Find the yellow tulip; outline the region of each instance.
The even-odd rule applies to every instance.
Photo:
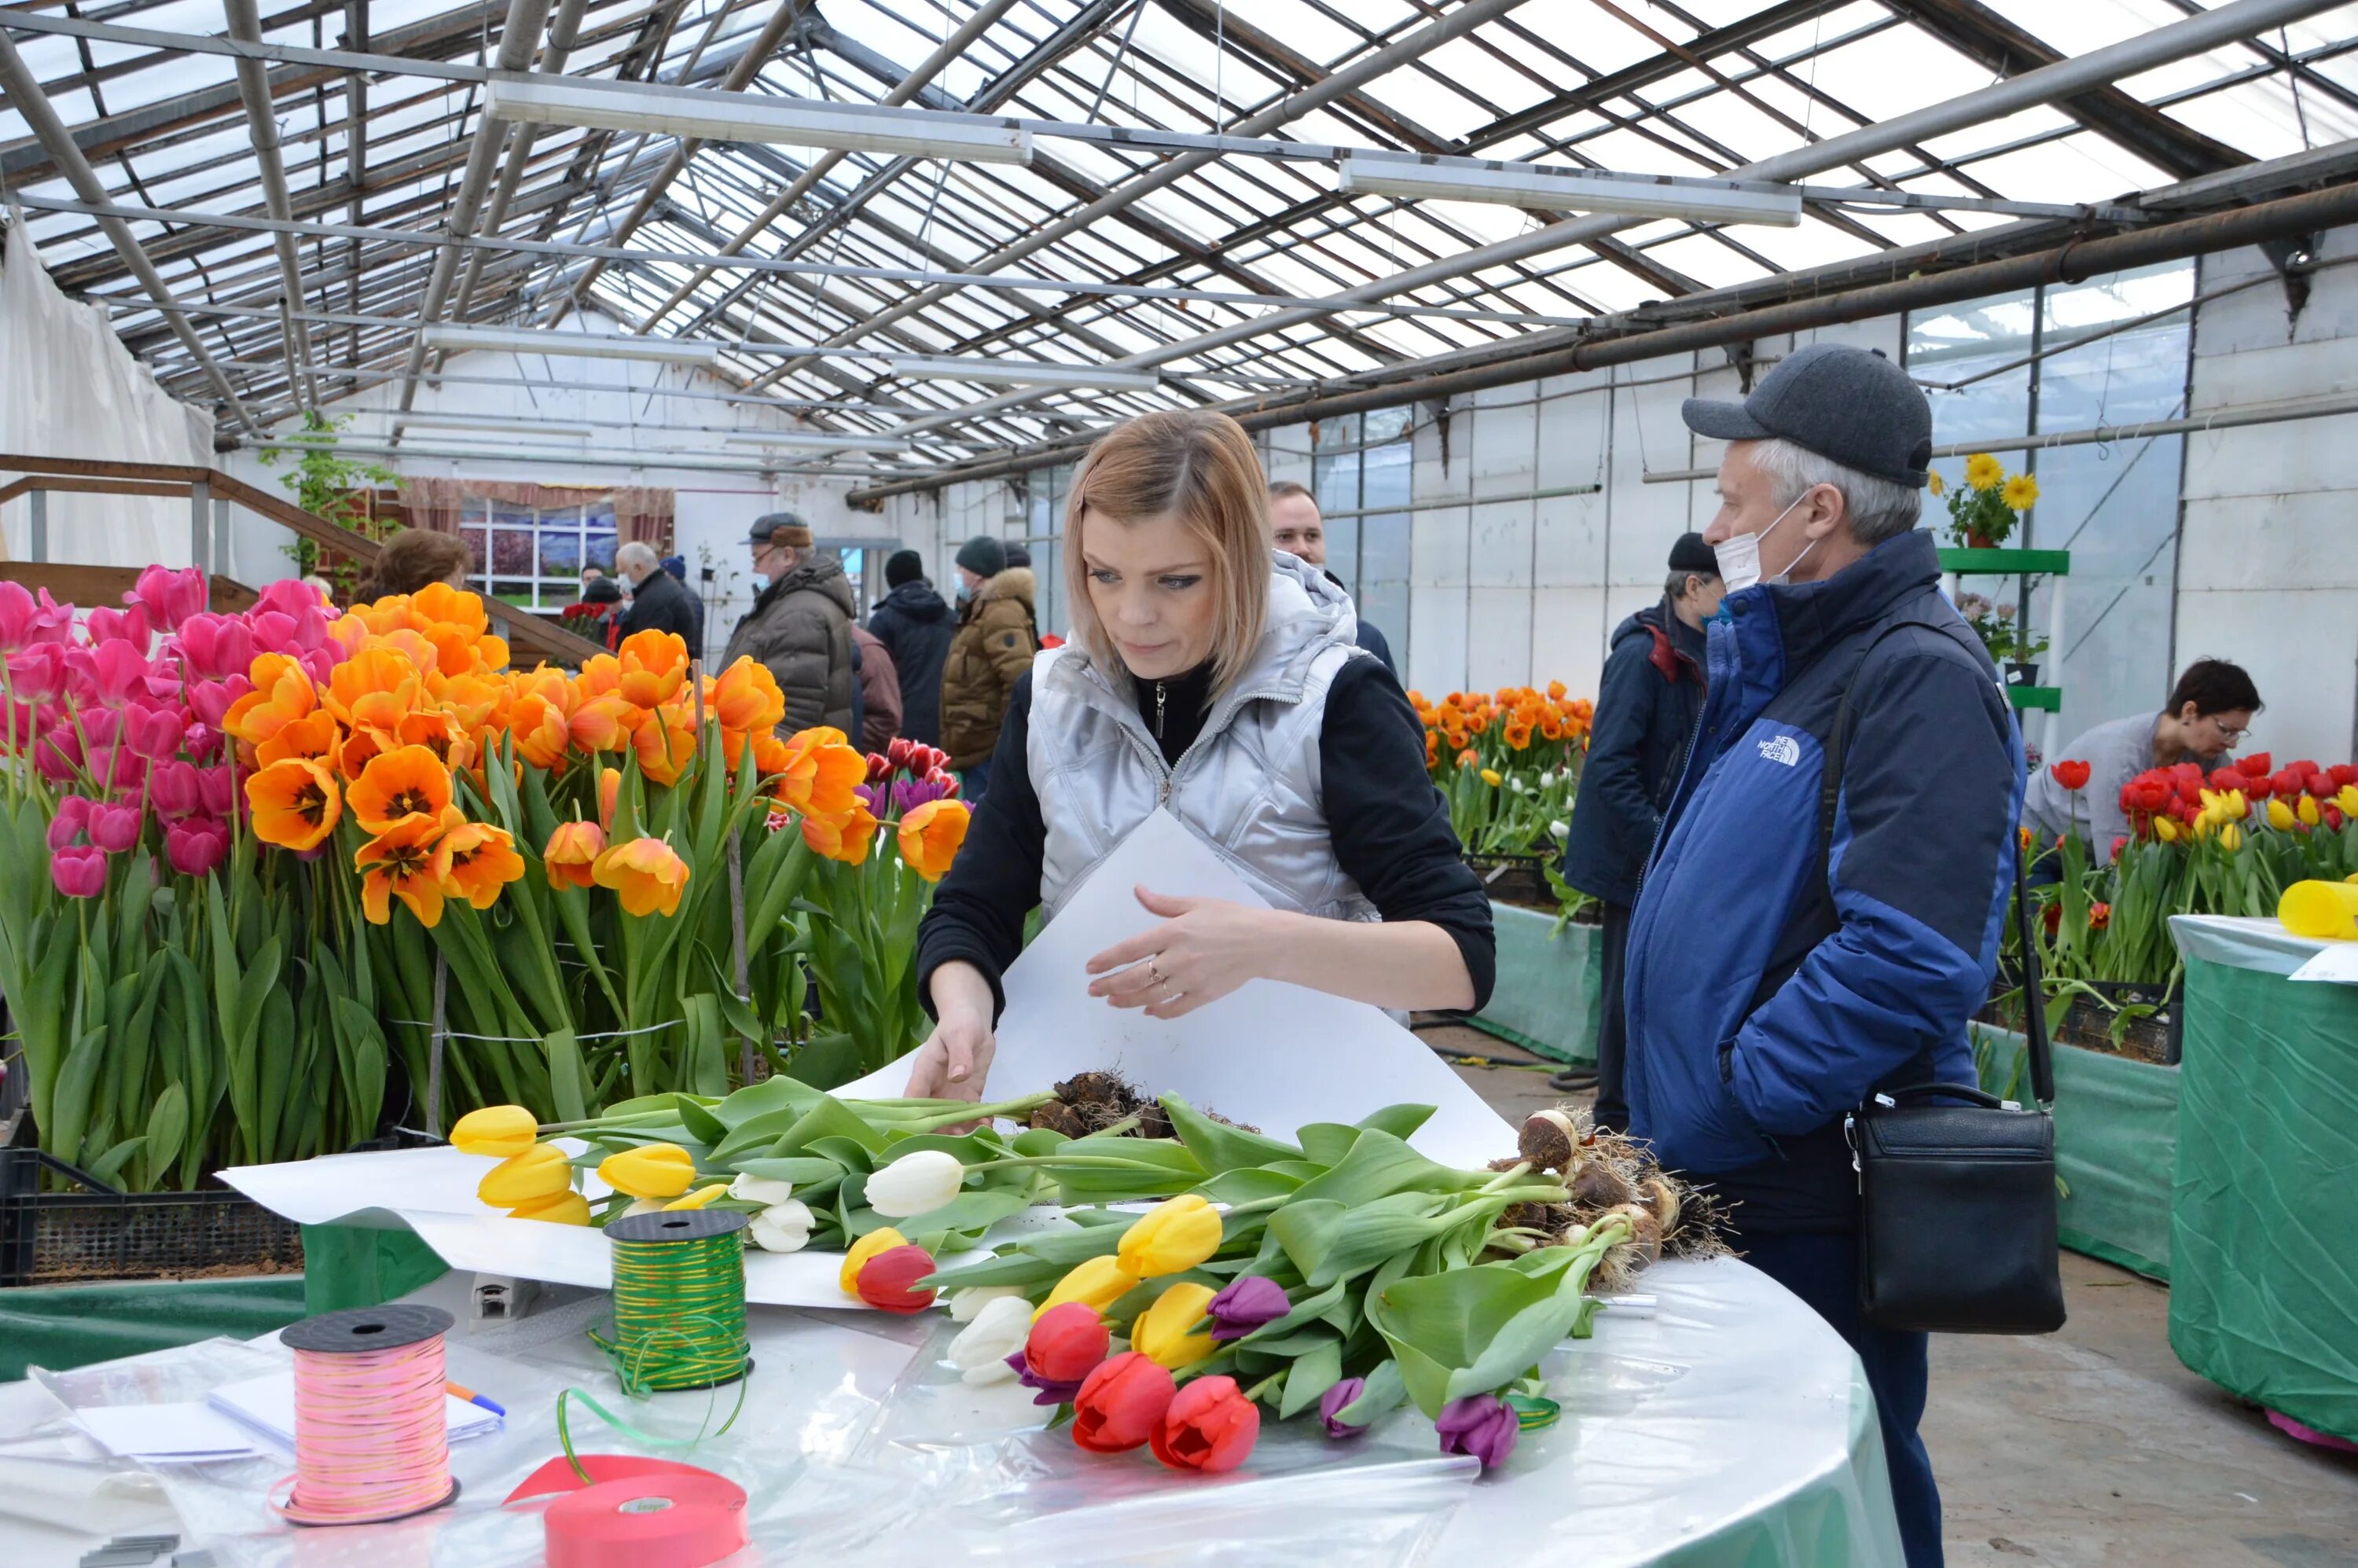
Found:
[[[2272,799],[2267,802],[2266,817],[2268,824],[2272,828],[2281,831],[2292,829],[2298,820],[2294,811],[2281,799]]]
[[[1117,1255],[1121,1270],[1140,1279],[1162,1277],[1196,1267],[1217,1253],[1222,1238],[1222,1217],[1201,1195],[1188,1193],[1167,1200],[1139,1217],[1121,1238]]]
[[[2157,836],[2162,843],[2175,843],[2181,835],[2181,830],[2175,820],[2167,816],[2156,816],[2154,826]]]
[[[2334,803],[2347,816],[2358,816],[2358,784],[2343,784],[2337,793]]]
[[[537,1125],[535,1114],[524,1108],[511,1105],[485,1108],[465,1114],[451,1130],[449,1142],[463,1152],[505,1158],[523,1153],[536,1142]]]
[[[1102,1256],[1084,1260],[1061,1279],[1033,1314],[1035,1320],[1051,1308],[1070,1302],[1083,1302],[1102,1313],[1137,1286],[1141,1278],[1128,1270],[1114,1257]]]
[[[2298,800],[2297,814],[2300,821],[2313,827],[2321,824],[2321,810],[2317,801],[2305,793]]]
[[[870,1233],[855,1241],[848,1250],[838,1275],[838,1284],[845,1294],[858,1297],[857,1281],[860,1271],[871,1259],[884,1251],[907,1244],[905,1238],[894,1228],[888,1227]]]
[[[1495,771],[1487,768],[1480,770],[1479,776],[1484,784],[1495,788],[1499,786],[1502,782],[1501,775]]]
[[[698,1189],[665,1205],[666,1211],[696,1210],[702,1208],[728,1192],[728,1184],[713,1184]]]
[[[562,1192],[516,1206],[510,1211],[510,1217],[585,1227],[590,1223],[590,1210],[587,1198],[580,1194],[568,1189]]]
[[[686,1193],[695,1181],[694,1161],[685,1149],[671,1143],[655,1143],[611,1154],[598,1167],[598,1174],[617,1191],[636,1198],[669,1200]]]
[[[2242,831],[2231,821],[2221,827],[2219,836],[2222,849],[2230,853],[2236,852],[2240,848],[2243,838]]]
[[[492,1207],[510,1208],[570,1190],[572,1169],[565,1151],[553,1144],[539,1143],[506,1159],[485,1174],[479,1184],[478,1196]]]
[[[2246,816],[2249,809],[2246,796],[2241,789],[2227,791],[2223,799],[2223,816],[2229,820],[2241,820]]]
[[[1217,1292],[1206,1285],[1182,1281],[1167,1287],[1150,1308],[1137,1318],[1130,1333],[1132,1347],[1167,1369],[1176,1371],[1208,1357],[1216,1348],[1208,1329],[1206,1307]]]

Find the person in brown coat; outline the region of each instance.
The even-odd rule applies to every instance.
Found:
[[[752,610],[735,627],[719,666],[724,670],[740,656],[751,656],[768,667],[784,696],[785,714],[777,732],[784,736],[822,724],[849,733],[854,727],[852,705],[854,673],[850,631],[856,601],[840,561],[817,552],[810,528],[793,513],[775,513],[756,519],[750,536],[754,573],[767,580]]]
[[[982,796],[989,784],[989,767],[1010,696],[1017,681],[1029,670],[1038,647],[1033,629],[1036,581],[1030,568],[1009,567],[1003,544],[987,535],[968,539],[955,557],[961,582],[960,619],[945,664],[941,690],[942,742],[962,779],[964,796],[970,804]]]
[[[904,714],[897,670],[887,646],[856,622],[850,629],[860,654],[858,662],[861,715],[860,735],[851,738],[870,753],[884,753],[900,732]]]

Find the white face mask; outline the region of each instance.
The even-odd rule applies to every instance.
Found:
[[[1754,535],[1736,535],[1713,547],[1726,593],[1735,593],[1761,582],[1759,542],[1777,528],[1807,496],[1807,492],[1786,507],[1768,527]],[[1783,582],[1816,546],[1814,539],[1773,581]]]

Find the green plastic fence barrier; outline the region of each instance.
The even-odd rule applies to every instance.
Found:
[[[1600,1004],[1601,927],[1573,923],[1557,934],[1555,916],[1493,902],[1492,908],[1497,944],[1497,975],[1489,1004],[1481,1014],[1468,1021],[1476,1027],[1555,1061],[1587,1065],[1595,1062]]]
[[[0,1381],[22,1379],[28,1365],[60,1371],[103,1360],[178,1346],[216,1336],[246,1338],[272,1332],[305,1317],[303,1279],[290,1276],[228,1280],[120,1282],[82,1285],[17,1287],[0,1292]]]
[[[303,1226],[305,1259],[304,1305],[309,1314],[379,1305],[410,1292],[445,1273],[448,1266],[419,1237],[406,1229],[384,1229],[352,1226]]]
[[[2358,1441],[2358,987],[2309,982],[2190,957],[2186,968],[2182,1087],[2172,1212],[2173,1277],[2169,1315],[2171,1347],[2189,1368],[2227,1390],[2324,1433]]]
[[[2058,1196],[2059,1238],[2065,1247],[2164,1282],[2170,1279],[2171,1184],[2177,1145],[2180,1070],[2131,1058],[2058,1044],[2054,1048],[2056,1087],[2055,1119],[2058,1173],[2068,1191]],[[1974,1034],[1990,1046],[1996,1091],[2008,1088],[2017,1099],[2028,1094],[2017,1076],[2024,1046],[2021,1035],[1975,1023]]]

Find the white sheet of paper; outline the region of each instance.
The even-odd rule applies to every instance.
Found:
[[[493,1156],[468,1154],[446,1146],[341,1154],[273,1164],[227,1168],[219,1173],[222,1180],[265,1207],[300,1224],[327,1224],[381,1213],[408,1224],[420,1214],[475,1218],[492,1213],[476,1195],[481,1179],[501,1162]],[[608,1195],[613,1190],[592,1172],[582,1176],[582,1190],[593,1199]],[[582,1141],[568,1138],[554,1141],[576,1156],[589,1148]],[[542,1229],[563,1228],[530,1221]]]
[[[196,1463],[258,1454],[252,1435],[226,1416],[199,1402],[163,1403],[79,1408],[74,1418],[85,1432],[114,1455],[159,1463]]]
[[[2341,942],[2325,946],[2291,973],[2288,979],[2298,981],[2316,981],[2358,985],[2358,943]]]
[[[296,1420],[294,1375],[291,1370],[228,1383],[213,1390],[208,1402],[217,1420],[236,1433],[242,1422],[292,1450]],[[503,1423],[499,1416],[479,1405],[446,1394],[445,1406],[446,1431],[449,1441],[461,1441],[499,1430]],[[486,1397],[498,1397],[486,1389]]]
[[[1088,996],[1087,959],[1158,922],[1133,896],[1139,884],[1163,893],[1266,903],[1178,819],[1159,809],[1106,859],[1003,977],[1006,1000],[990,1084],[991,1095],[1028,1093],[1087,1069],[1114,1070],[1155,1093],[1171,1093],[1282,1138],[1308,1122],[1353,1122],[1386,1106],[1405,1102],[1433,1105],[1436,1113],[1411,1141],[1430,1158],[1473,1169],[1516,1149],[1514,1130],[1424,1044],[1378,1008],[1281,982],[1260,980],[1177,1020],[1155,1020]],[[854,1098],[898,1096],[905,1087],[907,1067],[897,1063],[837,1092]]]

